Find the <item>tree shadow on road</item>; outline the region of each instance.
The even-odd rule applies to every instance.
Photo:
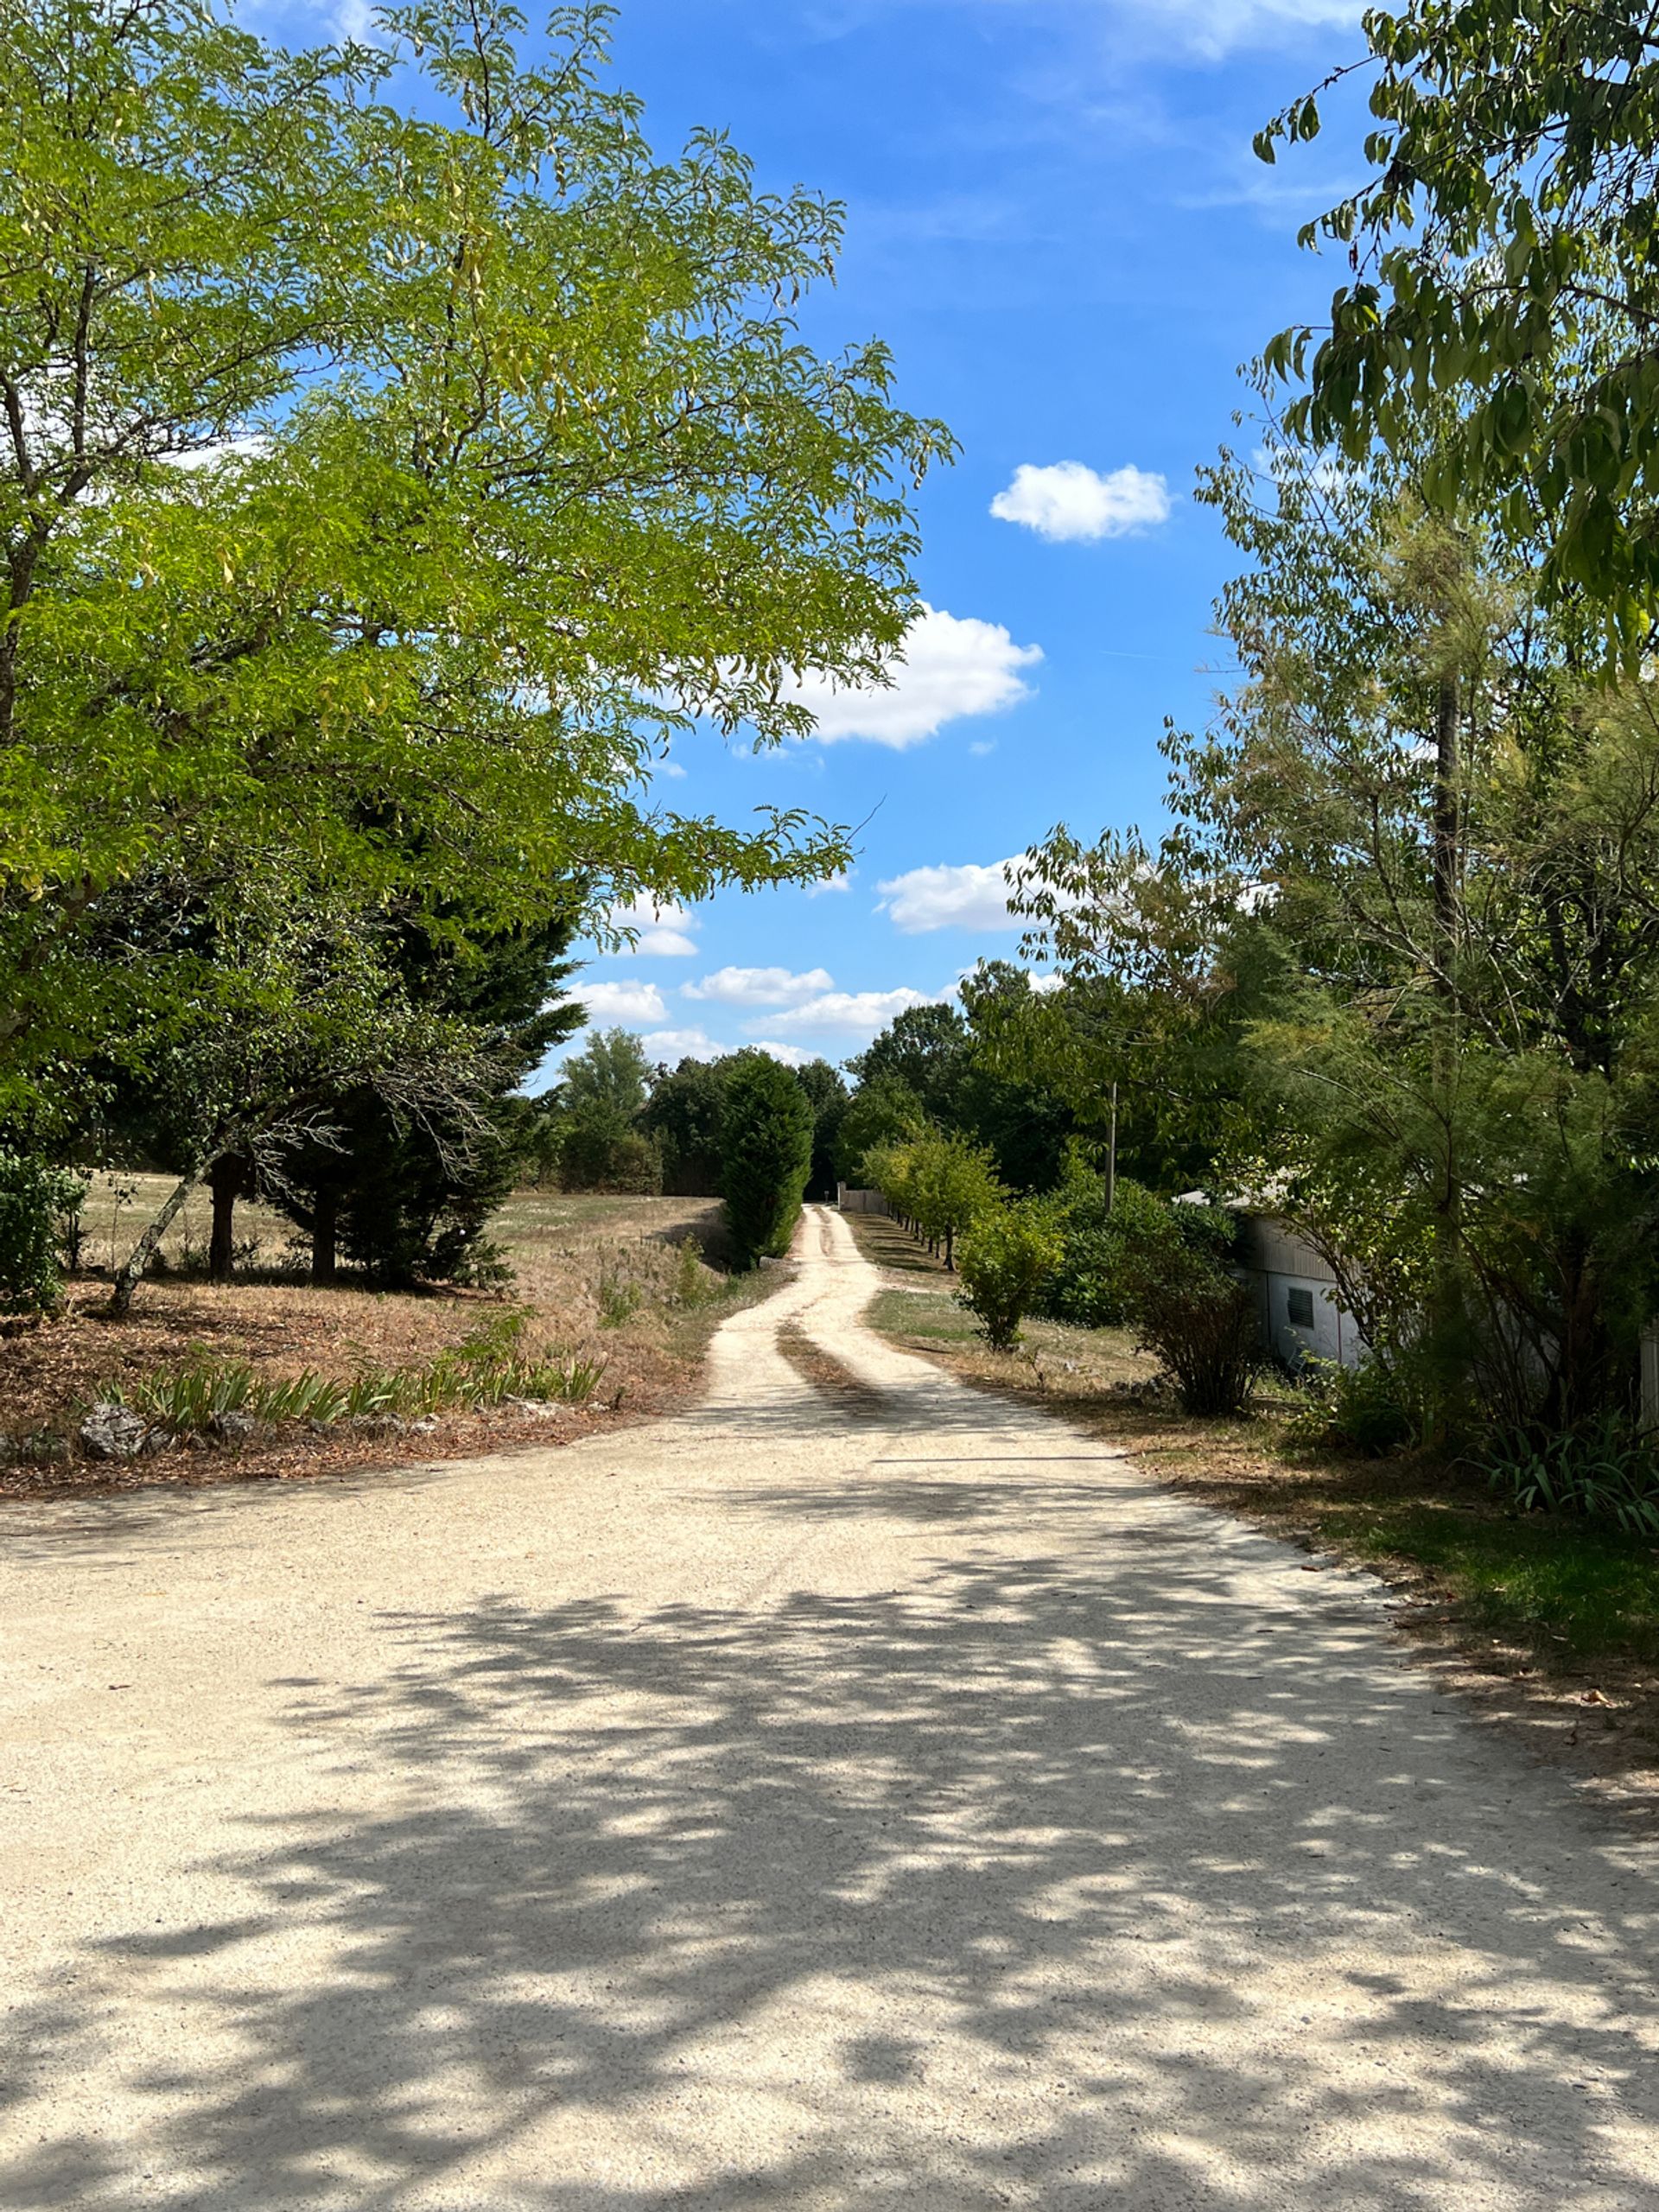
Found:
[[[643,1614],[602,1598],[537,1611],[502,1597],[468,1617],[385,1616],[385,1672],[361,1688],[295,1687],[290,1715],[327,1768],[377,1762],[398,1802],[372,1818],[256,1822],[232,1861],[248,1909],[219,1927],[149,1928],[84,1959],[76,1986],[45,1995],[23,2021],[13,2095],[42,2140],[0,2176],[0,2207],[156,2202],[174,2212],[478,2204],[556,2212],[714,2212],[758,2205],[967,2212],[1011,2202],[1058,2212],[1226,2206],[1228,2212],[1419,2212],[1453,2205],[1659,2207],[1633,2145],[1659,2120],[1652,1888],[1563,1796],[1446,1714],[1382,1653],[1370,1619],[1264,1609],[1223,1542],[1094,1555],[1099,1487],[1058,1468],[1023,1481],[871,1467],[858,1483],[755,1492],[751,1510],[981,1524],[985,1552],[943,1560],[906,1591],[783,1592],[760,1611],[680,1604]],[[122,2059],[142,2123],[123,2139],[51,2113],[53,2094],[93,2060],[136,1961],[178,2027],[165,2051]],[[327,1969],[300,1977],[271,1931],[289,1931]],[[1017,1521],[1023,1554],[992,1539]]]

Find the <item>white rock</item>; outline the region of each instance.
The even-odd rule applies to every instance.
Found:
[[[91,1408],[79,1431],[80,1445],[90,1456],[101,1459],[125,1459],[141,1455],[150,1444],[150,1425],[131,1408],[113,1402],[103,1402]]]

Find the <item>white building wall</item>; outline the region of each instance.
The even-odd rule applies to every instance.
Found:
[[[1318,1253],[1281,1222],[1268,1214],[1247,1215],[1243,1226],[1245,1262],[1257,1287],[1263,1339],[1278,1357],[1293,1367],[1307,1356],[1357,1367],[1367,1351],[1353,1317],[1340,1307],[1333,1271]]]
[[[1351,1366],[1359,1364],[1364,1348],[1356,1324],[1338,1302],[1332,1286],[1312,1278],[1274,1271],[1259,1277],[1263,1287],[1265,1335],[1274,1352],[1293,1367],[1307,1356]]]

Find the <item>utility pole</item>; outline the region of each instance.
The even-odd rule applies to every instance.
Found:
[[[1118,1084],[1115,1078],[1110,1087],[1110,1114],[1109,1147],[1105,1183],[1106,1214],[1109,1219],[1115,1210],[1118,1121]]]

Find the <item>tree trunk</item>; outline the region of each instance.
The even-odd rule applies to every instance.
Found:
[[[1433,1278],[1436,1404],[1431,1408],[1431,1441],[1442,1447],[1449,1442],[1457,1423],[1463,1288],[1461,1278],[1461,1196],[1455,1092],[1458,1062],[1457,962],[1460,940],[1460,703],[1458,677],[1452,673],[1440,677],[1436,716],[1436,751],[1433,801],[1433,911],[1436,990],[1442,1004],[1434,1046],[1435,1073],[1444,1138],[1443,1180],[1434,1224]]]
[[[1115,1079],[1111,1084],[1109,1135],[1104,1196],[1106,1214],[1109,1218],[1115,1213],[1118,1136],[1118,1082]]]
[[[1436,759],[1433,805],[1433,912],[1440,991],[1448,1000],[1454,997],[1452,969],[1459,938],[1460,811],[1460,709],[1459,681],[1453,674],[1440,678],[1436,721]]]
[[[115,1317],[124,1317],[129,1313],[136,1288],[175,1217],[200,1179],[200,1169],[193,1169],[185,1174],[148,1228],[143,1231],[115,1279],[111,1309]]]
[[[337,1269],[337,1233],[339,1195],[336,1190],[325,1185],[317,1192],[314,1212],[311,1277],[313,1284],[327,1287],[335,1283]]]
[[[214,1283],[226,1283],[232,1278],[234,1205],[246,1186],[246,1162],[240,1157],[231,1154],[216,1160],[207,1174],[213,1204],[213,1218],[209,1249],[209,1278]]]

